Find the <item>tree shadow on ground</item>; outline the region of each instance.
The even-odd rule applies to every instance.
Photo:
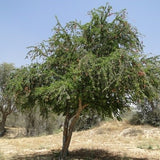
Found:
[[[67,160],[149,160],[146,158],[137,158],[124,156],[116,155],[112,153],[110,153],[104,150],[97,150],[81,149],[79,150],[71,151],[69,155],[66,159]],[[31,155],[24,157],[24,156],[12,158],[15,160],[58,160],[59,155],[60,151],[59,150],[55,150],[48,154]]]

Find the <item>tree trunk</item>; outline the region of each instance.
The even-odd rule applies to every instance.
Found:
[[[5,131],[5,125],[7,117],[7,115],[3,114],[2,117],[2,119],[0,123],[0,137],[4,135]]]
[[[155,112],[156,107],[155,106],[153,101],[151,101],[150,104],[151,104],[152,112]]]
[[[63,144],[62,148],[61,155],[60,159],[62,160],[65,159],[65,158],[68,154],[68,149],[67,145],[68,147],[70,142],[69,137],[69,124],[70,118],[68,113],[67,113],[64,124],[63,137]],[[71,135],[70,136],[71,138]]]
[[[71,123],[68,117],[65,119],[64,125],[63,138],[62,152],[61,150],[60,160],[64,160],[68,154],[70,152],[68,151],[71,140],[72,135],[73,131],[75,125],[77,120],[78,120],[79,117],[73,118],[72,118]]]
[[[66,114],[65,122],[64,123],[63,138],[63,142],[62,149],[60,157],[60,160],[65,160],[65,159],[69,152],[68,151],[71,140],[72,135],[73,131],[73,130],[78,119],[80,115],[80,114],[85,107],[89,105],[87,104],[82,106],[82,102],[80,98],[79,100],[79,106],[77,111],[75,115],[71,118],[69,115],[69,113]]]

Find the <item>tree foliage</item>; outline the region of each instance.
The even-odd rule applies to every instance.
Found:
[[[14,70],[14,66],[13,64],[3,63],[4,64],[0,64],[0,115],[1,119],[0,124],[0,136],[2,136],[4,134],[5,130],[5,126],[6,120],[8,115],[12,113],[15,109],[15,105],[14,96],[13,98],[9,91],[8,86],[9,81]]]
[[[16,84],[13,88],[16,93],[17,100],[21,100],[22,107],[35,106],[35,103],[39,105],[42,113],[46,113],[52,110],[58,114],[63,113],[66,118],[64,124],[64,133],[62,155],[63,158],[67,153],[72,134],[73,129],[77,120],[82,112],[90,112],[92,109],[102,115],[112,117],[113,115],[120,119],[120,113],[130,106],[131,103],[136,103],[141,99],[147,98],[151,99],[157,95],[157,91],[159,84],[159,73],[156,69],[154,72],[149,72],[155,68],[155,62],[159,62],[158,58],[153,57],[148,59],[142,55],[143,47],[139,39],[139,34],[136,28],[129,23],[126,18],[126,11],[113,12],[111,7],[108,4],[97,9],[93,9],[90,13],[91,18],[88,23],[82,24],[76,21],[72,21],[63,26],[60,23],[57,18],[57,24],[54,28],[54,34],[47,41],[43,41],[39,46],[31,46],[28,55],[31,59],[42,58],[42,63],[38,64],[34,64],[29,67],[23,68],[17,75],[15,79]]]

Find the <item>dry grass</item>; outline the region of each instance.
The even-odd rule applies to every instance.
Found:
[[[114,121],[108,122],[102,124],[98,127],[87,131],[75,132],[73,135],[72,141],[70,146],[71,156],[73,159],[76,158],[81,157],[81,159],[106,159],[110,156],[110,159],[120,160],[121,159],[126,160],[137,159],[160,160],[160,128],[155,128],[148,126],[132,126],[125,122],[121,122]],[[54,152],[58,152],[61,148],[62,137],[62,133],[53,135],[37,137],[9,139],[5,137],[0,140],[0,151],[7,160],[17,156],[22,156],[24,157],[28,155],[35,157],[35,155],[47,154],[50,155]]]

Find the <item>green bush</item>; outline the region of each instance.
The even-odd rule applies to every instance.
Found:
[[[104,118],[103,118],[94,111],[92,111],[88,114],[81,115],[76,125],[75,130],[77,131],[86,130],[98,125],[99,125],[100,122],[104,120]]]
[[[130,123],[133,124],[137,125],[144,124],[148,124],[156,127],[160,127],[160,110],[158,109],[155,111],[149,111],[144,113],[142,112],[138,112],[134,113],[131,119],[130,118]]]
[[[148,124],[156,127],[160,127],[160,101],[159,99],[151,100],[153,101],[146,99],[144,99],[144,100],[140,102],[137,106],[137,112],[135,112],[130,120],[131,124]]]
[[[148,112],[148,116],[146,120],[147,123],[157,127],[160,127],[160,110],[156,110],[158,111],[150,112],[152,111]]]

